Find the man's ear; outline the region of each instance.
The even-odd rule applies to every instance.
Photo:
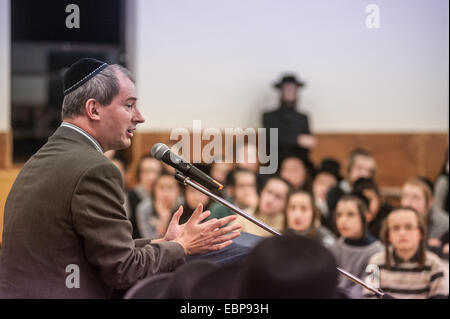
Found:
[[[86,113],[89,119],[94,120],[100,120],[100,115],[99,108],[101,107],[97,100],[92,98],[86,101],[85,106]]]

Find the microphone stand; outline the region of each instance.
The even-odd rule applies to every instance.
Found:
[[[191,181],[189,177],[184,176],[181,172],[177,171],[176,170],[175,179],[184,185],[188,185],[199,191],[227,207],[238,214],[256,224],[265,230],[271,233],[271,234],[281,236],[281,234],[266,224],[251,216],[238,207],[230,203],[224,199],[212,193],[207,189]]]
[[[212,193],[207,189],[191,181],[189,177],[184,176],[180,171],[176,170],[175,179],[182,184],[190,186],[230,209],[236,213],[247,219],[253,223],[259,226],[270,233],[274,235],[281,236],[281,234],[269,226],[255,218],[251,216],[238,207],[230,203],[224,199]],[[367,284],[358,278],[344,270],[338,267],[336,267],[339,273],[348,279],[374,293],[379,299],[393,299],[393,297]]]

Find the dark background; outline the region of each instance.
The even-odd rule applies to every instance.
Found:
[[[12,41],[38,41],[61,42],[102,43],[117,44],[121,41],[121,28],[123,7],[122,0],[37,0],[12,0]],[[65,10],[68,4],[75,4],[79,6],[80,10],[80,29],[70,29],[66,27],[66,18],[73,12],[66,13]]]
[[[11,92],[12,100],[11,119],[13,134],[13,162],[24,162],[40,148],[54,132],[61,123],[60,113],[63,100],[62,89],[62,78],[64,73],[70,65],[82,58],[95,58],[106,62],[110,64],[117,63],[127,66],[125,60],[126,50],[124,42],[126,9],[125,0],[11,0],[11,37],[12,41],[11,52],[12,67],[11,72]],[[67,17],[73,14],[73,9],[66,13],[66,7],[70,4],[75,4],[79,6],[80,28],[67,28],[66,23]]]

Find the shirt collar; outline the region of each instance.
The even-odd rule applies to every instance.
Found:
[[[421,247],[419,247],[414,255],[408,260],[404,260],[396,254],[395,250],[393,248],[392,251],[393,257],[397,265],[398,264],[404,262],[419,262],[420,260]]]
[[[61,125],[61,127],[65,127],[70,128],[78,132],[87,138],[94,146],[99,152],[103,154],[104,152],[102,148],[95,138],[94,138],[88,133],[86,131],[75,125],[67,122],[63,122]]]

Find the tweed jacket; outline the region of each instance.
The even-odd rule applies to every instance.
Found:
[[[10,190],[5,207],[3,239],[0,254],[0,298],[110,298],[114,289],[127,289],[139,280],[156,273],[171,271],[184,262],[186,257],[182,246],[174,242],[164,242],[152,243],[150,239],[132,240],[132,226],[123,207],[124,197],[120,172],[95,146],[88,138],[71,128],[62,126],[50,137],[48,141],[23,167]]]

